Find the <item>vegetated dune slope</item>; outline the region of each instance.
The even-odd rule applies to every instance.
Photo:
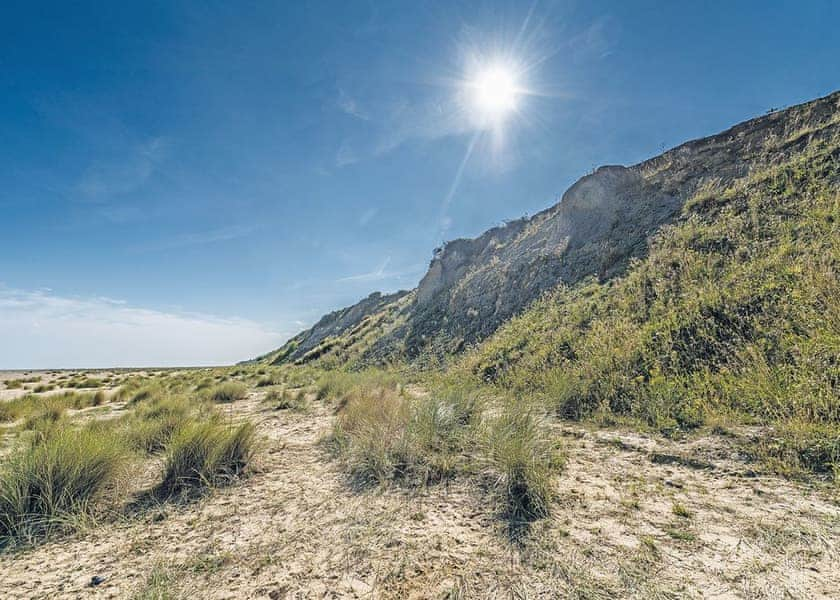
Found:
[[[817,140],[830,140],[838,134],[840,91],[823,98],[747,121],[719,134],[682,145],[635,166],[605,166],[575,183],[557,204],[532,217],[511,221],[474,239],[457,239],[436,250],[428,270],[416,289],[387,296],[374,294],[351,307],[326,315],[314,327],[295,336],[284,347],[261,358],[261,362],[272,363],[321,361],[330,364],[367,364],[441,356],[464,349],[493,333],[500,325],[559,284],[573,285],[590,276],[605,280],[625,272],[629,260],[646,254],[651,237],[664,225],[683,219],[685,203],[699,194],[721,192],[758,171],[793,160]]]

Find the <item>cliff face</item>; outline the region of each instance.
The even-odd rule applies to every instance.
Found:
[[[635,166],[604,166],[577,181],[555,205],[529,219],[521,219],[488,231],[476,238],[452,240],[436,253],[424,278],[408,297],[404,291],[390,296],[372,295],[354,306],[328,315],[311,329],[296,336],[273,360],[309,360],[327,355],[332,348],[313,354],[313,350],[333,338],[344,351],[356,342],[355,361],[376,362],[398,357],[414,359],[427,350],[437,353],[455,352],[490,335],[499,325],[523,309],[544,292],[562,283],[571,285],[590,275],[605,279],[621,272],[630,258],[645,253],[649,237],[663,225],[679,217],[684,202],[699,193],[727,187],[736,179],[747,177],[753,169],[783,161],[815,137],[834,135],[840,125],[840,92],[814,101],[747,121],[717,135],[689,142]],[[364,333],[365,324],[385,310],[389,325],[348,340],[348,332]]]

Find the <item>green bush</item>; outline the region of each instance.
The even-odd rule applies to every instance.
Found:
[[[102,392],[93,393],[63,392],[63,393],[44,396],[30,394],[4,402],[0,402],[0,422],[8,422],[22,418],[27,419],[36,415],[51,411],[73,409],[77,410],[93,406],[98,406],[107,400],[107,396]]]
[[[72,381],[67,384],[67,387],[80,388],[95,388],[102,387],[103,381],[99,379],[88,377]]]
[[[345,404],[335,423],[330,441],[335,451],[342,455],[349,472],[359,483],[384,483],[405,473],[415,462],[406,430],[411,408],[405,398],[387,390],[379,390],[375,392],[357,392]]]
[[[157,399],[166,395],[166,391],[160,383],[156,382],[152,382],[144,385],[127,385],[122,387],[118,393],[119,400],[126,400],[131,405],[146,401]]]
[[[45,402],[43,409],[37,412],[33,412],[26,417],[22,429],[26,430],[45,431],[52,427],[64,417],[66,409],[63,403],[59,402]]]

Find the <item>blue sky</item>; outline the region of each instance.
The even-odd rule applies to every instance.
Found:
[[[372,291],[412,288],[423,274],[435,245],[550,206],[575,179],[601,164],[631,164],[691,138],[707,135],[769,110],[824,95],[840,87],[840,2],[759,2],[183,2],[145,2],[5,3],[0,35],[0,368],[224,363],[268,350],[327,311],[355,302]],[[490,61],[510,55],[527,66],[527,89],[500,136],[478,129],[465,111],[458,87],[470,60]]]

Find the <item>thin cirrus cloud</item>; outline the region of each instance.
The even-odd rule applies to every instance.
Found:
[[[343,88],[339,88],[339,95],[335,105],[344,113],[355,118],[365,121],[371,120],[369,114],[361,109],[357,101],[346,92]]]
[[[372,271],[343,277],[336,281],[341,283],[350,282],[372,282],[387,281],[391,280],[395,281],[403,279],[411,275],[417,275],[423,270],[420,265],[399,271],[388,271],[387,269],[391,261],[391,257],[389,256],[383,260],[381,264]]]
[[[21,290],[0,287],[0,339],[6,340],[0,347],[0,368],[70,368],[136,366],[192,366],[229,364],[258,355],[281,344],[292,332],[278,332],[263,324],[241,318],[224,318],[208,315],[156,310],[132,306],[122,301],[103,297],[81,298],[59,296],[48,290]]]
[[[190,232],[146,244],[136,245],[132,249],[139,252],[167,250],[222,242],[234,240],[248,236],[258,231],[263,226],[255,224],[251,225],[235,225],[197,232]]]
[[[122,156],[107,160],[101,160],[92,164],[85,170],[76,186],[76,190],[83,200],[96,203],[107,202],[115,197],[125,195],[141,188],[154,174],[168,154],[169,143],[166,138],[156,137],[134,146]]]
[[[431,141],[448,137],[468,134],[471,130],[470,124],[452,98],[437,96],[419,100],[409,100],[404,97],[377,100],[367,107],[362,101],[351,96],[341,89],[336,104],[341,112],[364,121],[366,130],[363,135],[350,135],[341,140],[335,156],[335,166],[341,168],[368,159],[384,156],[414,140]]]

